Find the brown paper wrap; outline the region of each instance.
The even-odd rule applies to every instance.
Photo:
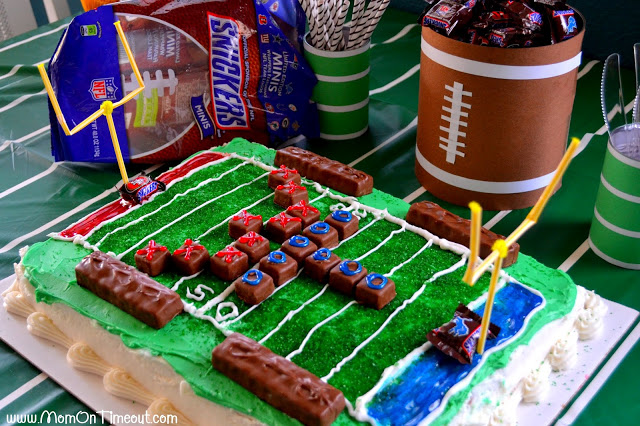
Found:
[[[497,75],[491,64],[525,67],[557,64],[574,59],[580,53],[584,32],[584,20],[580,15],[582,31],[572,39],[553,45],[529,48],[501,48],[473,45],[447,38],[426,27],[422,29],[422,45],[416,161],[416,174],[422,185],[437,197],[458,205],[466,205],[471,201],[477,201],[487,210],[506,210],[532,206],[539,197],[561,159],[567,144],[569,124],[575,94],[578,68],[569,66],[557,76],[533,79],[510,79],[481,76],[475,74]],[[440,137],[465,144],[454,149],[464,155],[448,154],[440,145],[452,145]],[[442,63],[472,64],[472,73],[459,71]],[[425,45],[428,52],[435,52],[436,62],[425,54]],[[499,67],[498,73],[506,71],[504,67]],[[463,115],[458,119],[458,111]]]

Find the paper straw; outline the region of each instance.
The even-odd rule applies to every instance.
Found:
[[[338,6],[338,1],[342,0],[325,0],[326,4],[328,20],[327,25],[327,48],[332,51],[335,51],[337,47],[337,43],[333,43],[333,37],[336,27],[338,14],[340,10]]]
[[[355,48],[358,42],[360,36],[363,30],[364,30],[365,22],[364,18],[366,14],[365,7],[365,0],[354,0],[354,6],[353,10],[351,27],[350,29],[349,40],[346,47],[347,50]],[[375,0],[371,0],[370,4],[375,2]]]
[[[329,41],[327,29],[327,20],[326,22],[327,14],[327,7],[328,0],[316,0],[316,9],[318,10],[317,17],[317,24],[320,30],[319,32],[318,45],[315,47],[322,49],[326,49]]]
[[[386,10],[391,0],[381,0],[378,5],[377,9],[373,10],[369,16],[370,21],[365,28],[365,30],[357,47],[361,47],[370,41],[372,34],[380,20],[382,16]]]
[[[332,37],[332,44],[335,45],[338,50],[343,50],[346,46],[343,29],[350,6],[350,0],[343,0],[340,10],[338,14],[337,19],[335,30]]]

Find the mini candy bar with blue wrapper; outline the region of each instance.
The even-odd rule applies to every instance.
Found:
[[[445,35],[449,36],[457,29],[465,28],[472,17],[472,9],[475,4],[475,0],[464,3],[457,0],[441,0],[422,15],[421,20],[423,26],[428,26],[437,31]]]
[[[140,204],[144,201],[150,198],[153,193],[166,190],[166,186],[163,182],[154,180],[146,176],[140,176],[130,181],[126,184],[121,185],[119,189],[122,198],[125,200],[135,204]]]
[[[429,332],[427,336],[428,340],[437,348],[445,354],[450,356],[464,364],[470,364],[476,352],[476,347],[480,337],[482,318],[463,304],[459,304],[455,312],[452,320],[440,327]],[[490,322],[488,330],[488,338],[493,339],[499,334],[501,328]]]
[[[119,19],[146,87],[140,94],[112,113],[124,160],[128,162],[155,163],[186,158],[195,152],[225,143],[238,136],[264,144],[274,144],[302,134],[311,137],[318,136],[317,110],[309,101],[317,80],[299,48],[305,22],[304,16],[296,0],[201,0],[197,1],[132,0],[100,7],[75,17],[65,31],[49,65],[48,73],[55,93],[68,123],[79,123],[98,109],[103,101],[116,102],[140,86],[112,24]],[[57,161],[116,162],[106,119],[100,118],[85,129],[72,136],[65,135],[52,112],[52,151]],[[86,31],[89,26],[96,31]]]

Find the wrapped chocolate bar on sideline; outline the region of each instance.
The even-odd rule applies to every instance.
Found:
[[[75,268],[77,281],[79,285],[89,290],[93,293],[151,327],[158,329],[162,328],[183,310],[183,304],[181,298],[176,292],[156,282],[147,275],[128,265],[100,251],[96,251],[85,257]]]
[[[255,341],[238,333],[234,333],[229,336],[212,351],[212,365],[219,371],[277,409],[307,425],[331,425],[345,407],[345,400],[341,391],[322,381],[316,376],[283,357],[279,356]]]

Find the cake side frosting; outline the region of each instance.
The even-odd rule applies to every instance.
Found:
[[[161,356],[192,385],[196,393],[213,401],[247,412],[263,421],[281,423],[290,420],[209,368],[207,350],[225,337],[211,321],[187,322],[184,314],[175,318],[166,331],[153,332],[107,304],[94,300],[85,305],[86,297],[76,291],[72,274],[73,266],[90,251],[83,246],[51,240],[31,248],[24,260],[28,275],[35,287],[38,300],[48,303],[62,301],[85,315],[95,319],[106,329],[122,336],[123,343],[132,348],[148,347],[152,354]],[[235,318],[245,315],[246,320],[231,323],[234,318],[217,320],[233,329],[264,340],[269,348],[284,355],[294,353],[300,346],[297,342],[309,335],[310,329],[296,330],[296,321],[285,321],[287,315],[305,324],[317,324],[332,311],[343,323],[353,324],[353,339],[343,351],[320,353],[317,344],[332,333],[344,334],[344,327],[322,327],[309,346],[301,348],[305,355],[293,361],[331,380],[335,376],[347,396],[353,399],[369,390],[377,382],[392,357],[378,362],[370,357],[385,346],[377,338],[365,347],[356,364],[365,359],[372,365],[361,378],[353,374],[339,375],[341,362],[351,366],[347,355],[383,325],[386,317],[378,317],[351,306],[347,307],[338,295],[300,277],[294,285],[283,287],[279,296],[261,309],[281,316],[267,316],[267,325],[242,307]],[[361,204],[386,209],[390,214],[383,220],[370,209],[360,225],[368,229],[342,248],[342,257],[362,257],[374,267],[397,275],[396,282],[405,282],[407,288],[394,307],[395,310],[423,284],[426,265],[429,276],[454,266],[460,258],[450,252],[425,247],[429,240],[413,232],[407,232],[407,224],[393,216],[403,216],[409,205],[388,195],[376,191],[358,200]],[[208,168],[192,175],[195,180],[176,183],[176,191],[187,191],[208,179],[213,179],[232,166],[239,182],[217,179],[215,192],[184,201],[178,208],[187,213],[219,195],[233,192],[244,182],[251,182],[242,195],[250,193],[253,200],[267,199],[269,193],[253,183],[265,178],[263,172],[241,164],[248,160],[237,158],[228,160],[222,169]],[[182,277],[170,275],[158,278],[164,285],[175,288],[194,312],[200,310],[213,318],[223,318],[240,303],[224,292],[228,287],[219,282],[208,282],[204,276]],[[154,207],[149,205],[121,218],[97,230],[88,242],[90,247],[99,242],[130,264],[131,249],[141,238],[133,232],[125,237],[126,242],[108,243],[118,228],[134,230],[141,224],[151,231],[174,221],[161,211],[145,218]],[[421,301],[402,314],[415,315],[423,330],[400,340],[397,352],[405,354],[424,343],[423,332],[440,325],[450,314],[444,306],[439,313]],[[480,298],[486,287],[486,278],[471,289],[458,287],[462,268],[456,268],[435,281],[446,306],[463,298],[467,303]],[[557,294],[530,281],[532,276],[539,276],[541,282],[554,277],[548,268],[541,267],[532,274],[529,270],[517,279],[543,293],[548,302],[569,304],[572,294]],[[326,215],[337,202],[352,203],[356,201],[311,184],[309,195]],[[223,226],[197,223],[202,207],[197,214],[190,214],[194,226],[204,237],[211,236],[208,244],[221,246]],[[239,141],[220,150],[243,152],[267,162],[274,152]],[[545,315],[534,314],[525,333],[531,336],[545,324],[566,314],[562,309],[548,310]],[[500,367],[499,362],[492,364],[493,354],[474,377],[487,377]],[[238,205],[223,206],[215,214],[222,217],[237,212]],[[256,204],[268,214],[281,210],[266,202]],[[177,240],[180,232],[168,226],[163,234]],[[510,348],[527,342],[523,335],[506,347]],[[219,295],[216,303],[194,294]],[[569,286],[576,286],[565,276],[554,276]],[[308,304],[303,306],[288,299],[294,296]],[[338,423],[348,423],[353,420],[343,414]],[[349,204],[353,210],[366,209],[358,204]],[[189,336],[170,343],[172,336]],[[456,409],[453,397],[446,407]],[[163,198],[161,193],[156,200],[175,196],[173,192]],[[389,337],[389,331],[383,328],[382,333]],[[377,252],[382,241],[385,249]],[[460,254],[465,251],[452,245]],[[518,263],[507,271],[517,270]],[[425,306],[430,314],[424,316]]]

